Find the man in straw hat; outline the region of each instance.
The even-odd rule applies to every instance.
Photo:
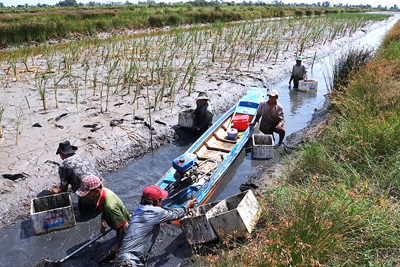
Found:
[[[144,188],[141,200],[141,206],[135,210],[134,216],[132,218],[127,234],[123,240],[120,252],[117,255],[114,261],[114,266],[119,267],[130,267],[134,266],[139,267],[146,266],[147,262],[147,258],[150,251],[155,242],[160,230],[160,224],[164,222],[170,222],[181,218],[187,214],[197,203],[197,199],[190,200],[183,206],[175,209],[167,210],[161,207],[162,203],[162,199],[167,197],[168,193],[160,188],[159,186],[154,185]]]
[[[101,221],[101,233],[105,235],[107,226],[117,231],[117,237],[116,235],[117,242],[111,249],[102,254],[97,263],[105,263],[114,258],[116,254],[120,250],[122,241],[127,232],[130,220],[131,220],[129,213],[120,199],[115,193],[108,189],[103,187],[101,179],[93,174],[88,176],[85,176],[81,183],[80,187],[75,193],[80,197],[86,197],[92,200],[95,205],[98,206],[102,214]]]
[[[254,122],[249,125],[253,128],[259,120],[261,116],[262,118],[259,129],[262,133],[267,134],[273,134],[273,132],[278,133],[279,137],[279,141],[276,148],[281,145],[285,136],[284,122],[284,110],[281,104],[277,102],[279,94],[277,90],[273,89],[268,92],[269,99],[262,101],[258,107],[256,117]]]
[[[79,149],[75,146],[71,145],[69,141],[65,141],[60,143],[56,153],[63,161],[59,167],[59,174],[61,183],[59,187],[52,190],[50,194],[56,194],[67,191],[70,184],[73,192],[76,192],[80,188],[83,177],[89,175],[96,175],[97,177],[101,177],[99,173],[93,164],[85,157],[75,152]],[[89,199],[82,197],[80,197],[78,201],[78,206],[81,213],[92,213],[96,211],[96,205]]]
[[[294,82],[294,87],[292,87],[296,90],[298,90],[298,89],[299,80],[306,80],[307,78],[307,72],[306,68],[302,63],[302,58],[301,56],[297,56],[296,59],[296,64],[294,65],[293,66],[291,77],[289,81],[289,87],[290,89],[292,79]]]
[[[195,124],[193,128],[198,131],[205,131],[211,124],[212,126],[213,112],[212,108],[209,103],[209,99],[206,93],[204,92],[200,92],[196,100],[196,108],[194,112],[195,117],[194,122],[195,120]]]

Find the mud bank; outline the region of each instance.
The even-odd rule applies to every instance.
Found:
[[[7,86],[0,89],[0,97],[7,106],[2,120],[3,136],[0,140],[0,193],[3,204],[0,208],[0,227],[12,224],[20,219],[29,217],[29,207],[31,199],[45,194],[59,184],[58,169],[61,159],[55,153],[59,142],[67,140],[79,148],[78,152],[86,156],[95,163],[100,172],[105,175],[125,165],[133,159],[158,148],[174,139],[179,112],[194,106],[198,92],[207,92],[216,115],[223,113],[235,104],[249,86],[256,86],[269,88],[290,75],[291,68],[294,63],[295,51],[282,51],[276,61],[262,61],[248,70],[234,70],[228,71],[219,64],[214,64],[205,71],[200,71],[194,90],[189,96],[186,92],[177,93],[175,104],[171,105],[165,104],[161,109],[151,113],[151,119],[148,112],[149,107],[145,92],[138,96],[138,101],[133,105],[128,96],[123,96],[121,101],[110,102],[107,113],[96,108],[101,100],[98,96],[88,96],[80,100],[78,114],[73,100],[64,90],[59,92],[59,108],[49,100],[49,108],[45,111],[41,106],[41,101],[37,93],[31,89],[33,85],[33,74],[29,72],[20,73],[18,82],[12,75],[5,75],[3,79]],[[304,63],[309,69],[312,64],[314,55],[318,58],[322,58],[373,29],[385,25],[388,21],[373,24],[350,37],[339,38],[326,45],[319,44],[303,53]],[[15,115],[25,98],[29,98],[30,108],[25,110],[22,119],[18,123],[18,116]],[[2,71],[6,72],[6,63],[0,64]],[[39,64],[45,64],[45,59],[38,59]],[[296,142],[290,142],[288,137],[287,144],[293,146]],[[115,120],[122,122],[115,126]]]

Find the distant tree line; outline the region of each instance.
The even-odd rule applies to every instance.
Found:
[[[209,6],[213,6],[221,4],[234,5],[254,5],[261,6],[265,5],[282,6],[314,7],[334,7],[353,8],[372,9],[372,6],[368,4],[364,5],[363,4],[353,5],[339,3],[337,4],[332,4],[328,1],[313,3],[312,4],[306,3],[285,3],[280,0],[275,0],[270,3],[265,2],[261,1],[245,1],[245,0],[241,3],[236,3],[233,1],[219,1],[217,0],[213,1],[197,0],[185,2],[173,3],[174,4],[161,2],[156,5],[155,0],[148,0],[144,1],[139,1],[138,4],[141,5],[145,4],[155,6],[165,7],[166,6],[173,6],[177,5],[188,4],[194,7]],[[91,1],[87,4],[79,3],[75,0],[62,0],[53,6],[59,7],[88,6],[114,6],[131,5],[135,5],[129,1],[123,2],[108,1],[106,3]],[[16,8],[41,7],[48,7],[52,5],[38,3],[36,6],[30,6],[26,4],[16,6]],[[395,4],[389,8],[386,6],[378,5],[376,9],[393,9],[397,10],[398,6]],[[0,8],[6,8],[2,2],[0,2]],[[11,8],[15,8],[15,6],[11,6]]]

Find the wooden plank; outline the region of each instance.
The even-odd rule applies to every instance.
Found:
[[[213,133],[214,136],[217,140],[236,144],[238,142],[236,141],[226,139],[227,137],[227,133],[224,129],[220,128],[218,128],[216,132]]]
[[[216,150],[212,150],[208,149],[204,144],[197,152],[195,152],[199,160],[205,160],[210,158],[216,160],[218,163],[222,161],[228,154],[228,153]]]
[[[231,117],[233,116],[231,116],[226,119],[228,120],[226,120],[222,123],[221,127],[226,131],[231,128]]]
[[[233,148],[236,145],[233,143],[222,141],[217,140],[213,135],[212,138],[205,143],[208,149],[218,150],[219,151],[226,152],[230,152]]]

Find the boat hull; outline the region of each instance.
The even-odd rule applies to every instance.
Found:
[[[214,192],[222,180],[224,176],[247,142],[253,133],[254,127],[249,127],[239,132],[240,139],[234,140],[228,140],[228,132],[232,126],[232,122],[235,115],[249,115],[249,123],[254,121],[258,106],[267,96],[267,90],[264,88],[250,87],[240,101],[217,120],[185,153],[189,155],[195,154],[199,164],[198,171],[202,173],[201,177],[192,184],[172,193],[170,190],[178,183],[176,177],[176,171],[173,167],[156,183],[163,189],[169,191],[169,196],[163,202],[164,208],[176,208],[185,204],[188,199],[195,198],[198,200],[198,205],[205,204]]]

